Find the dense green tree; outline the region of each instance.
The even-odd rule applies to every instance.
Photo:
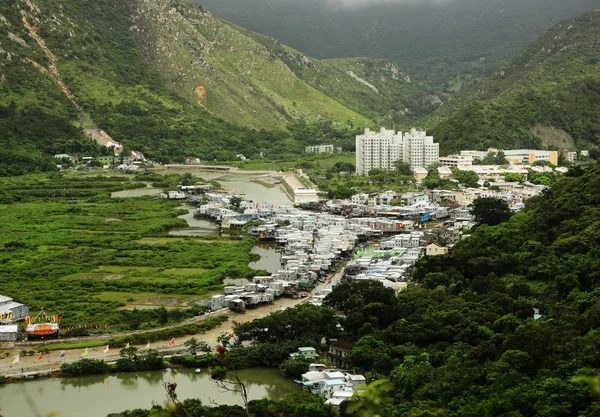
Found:
[[[511,215],[507,202],[501,199],[495,198],[479,198],[474,200],[471,206],[471,214],[475,217],[475,221],[479,224],[485,224],[492,226],[499,224],[509,219]]]

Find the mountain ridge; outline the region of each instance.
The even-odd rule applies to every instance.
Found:
[[[43,164],[32,162],[39,156],[63,153],[102,152],[88,141],[81,127],[100,128],[127,147],[135,149],[158,161],[180,160],[191,155],[205,159],[232,159],[238,153],[279,155],[285,150],[277,142],[292,138],[286,130],[289,123],[300,120],[316,124],[329,120],[344,126],[372,125],[375,118],[385,119],[388,113],[363,105],[345,106],[361,100],[344,99],[356,90],[372,102],[379,100],[379,95],[333,65],[322,65],[311,58],[304,58],[320,67],[329,78],[339,78],[340,88],[327,92],[318,82],[308,83],[302,79],[266,45],[276,45],[274,40],[258,42],[254,36],[186,1],[102,0],[82,4],[73,0],[58,3],[47,0],[17,0],[0,6],[0,104],[5,110],[0,112],[0,132],[11,145],[4,149],[0,159],[3,166],[9,166],[11,160],[23,159],[23,164],[49,166],[53,160],[45,158]],[[397,84],[387,87],[392,101],[397,91],[403,94],[404,81],[388,78]],[[11,120],[30,120],[35,133]],[[45,136],[42,127],[50,120],[55,129]],[[407,97],[421,95],[420,87],[410,88]]]
[[[273,37],[303,53],[319,59],[362,56],[388,59],[410,72],[414,77],[431,85],[439,92],[451,93],[474,84],[476,80],[487,76],[557,22],[597,8],[595,0],[478,0],[371,2],[363,7],[331,7],[332,2],[317,0],[194,0],[213,12],[234,23]]]
[[[446,102],[435,112],[421,121],[440,142],[444,153],[453,152],[470,147],[485,149],[492,147],[542,147],[552,142],[551,137],[556,134],[566,136],[563,147],[574,148],[586,149],[600,145],[600,125],[597,121],[600,117],[600,11],[592,11],[578,17],[560,22],[524,49],[491,76],[469,91],[457,95]]]

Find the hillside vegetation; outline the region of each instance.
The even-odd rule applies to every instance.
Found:
[[[508,148],[521,147],[542,147],[546,145],[569,147],[574,143],[577,147],[585,149],[600,144],[600,11],[594,11],[558,24],[522,51],[493,75],[469,92],[457,96],[442,105],[439,110],[422,122],[441,143],[441,153],[448,153],[467,148],[485,149],[495,146]]]
[[[598,329],[600,306],[599,242],[600,164],[587,170],[573,169],[544,195],[528,202],[528,208],[495,227],[481,226],[444,256],[426,257],[418,263],[414,279],[421,284],[401,292],[397,295],[377,282],[354,282],[340,285],[325,300],[327,305],[346,313],[344,328],[356,342],[348,356],[349,365],[369,370],[373,378],[387,377],[392,386],[380,416],[409,416],[482,417],[490,416],[553,417],[598,416],[600,406],[587,384],[575,378],[596,375],[600,366],[600,333]]]
[[[421,117],[436,109],[442,100],[425,85],[414,80],[412,76],[391,61],[371,58],[352,58],[316,60],[280,43],[272,38],[240,28],[238,29],[266,47],[273,55],[286,64],[295,75],[314,88],[335,99],[347,107],[376,121],[380,124],[391,127],[395,123],[402,123],[407,125],[416,118]]]
[[[438,91],[455,92],[490,74],[525,46],[562,19],[573,17],[598,8],[597,0],[440,0],[356,2],[329,0],[194,0],[216,14],[244,27],[273,37],[305,54],[319,58],[341,58],[363,56],[392,60],[419,80],[428,82]],[[364,7],[340,7],[344,4],[368,4]]]
[[[235,154],[258,155],[261,151],[273,157],[297,150],[298,140],[287,129],[290,123],[319,124],[330,121],[340,129],[372,124],[370,119],[387,117],[388,103],[396,102],[398,97],[420,96],[420,87],[412,87],[393,65],[386,79],[377,84],[378,93],[344,71],[302,56],[321,70],[312,73],[312,83],[304,82],[280,56],[280,45],[274,51],[268,46],[276,44],[228,23],[183,0],[148,1],[144,0],[101,0],[83,3],[72,0],[57,2],[46,0],[17,0],[0,4],[0,134],[8,145],[0,150],[0,174],[12,175],[33,170],[53,170],[50,155],[60,153],[97,154],[103,151],[83,134],[82,128],[101,128],[114,139],[159,161],[182,161],[185,156],[225,160],[235,158]],[[418,109],[410,106],[408,97],[401,105],[411,108],[412,114],[405,113],[407,119],[419,116]],[[336,88],[329,87],[335,78]]]

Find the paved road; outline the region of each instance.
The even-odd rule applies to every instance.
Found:
[[[151,348],[167,353],[182,350],[185,342],[193,337],[205,341],[213,346],[217,345],[210,340],[224,333],[229,334],[233,332],[233,322],[243,323],[263,317],[274,311],[283,310],[303,302],[307,302],[309,298],[299,299],[281,298],[271,305],[262,306],[249,310],[242,314],[226,312],[230,316],[230,320],[215,328],[204,333],[177,338],[173,346],[168,346],[169,341],[159,341],[151,343]],[[13,359],[22,349],[31,350],[35,347],[26,347],[21,345],[8,350],[9,357],[0,360],[0,375],[20,373],[20,369],[46,371],[59,368],[62,363],[69,363],[81,359],[82,349],[67,350],[64,359],[59,358],[61,351],[53,351],[43,356],[41,360],[37,361],[37,355],[22,357],[18,364],[12,364]],[[88,349],[89,353],[86,357],[92,359],[117,360],[120,348],[111,349],[108,354],[103,353],[105,346]],[[112,338],[125,336],[134,332],[118,334],[113,334],[83,338],[80,340],[108,340]],[[316,290],[331,287],[332,283],[339,275],[339,273],[334,276],[330,282],[318,285]],[[135,346],[143,350],[145,344]],[[169,327],[175,327],[182,324],[178,323]],[[68,343],[71,340],[63,340]]]
[[[304,302],[308,302],[309,298],[300,299],[280,298],[271,305],[265,305],[249,310],[242,314],[239,314],[224,310],[222,313],[230,315],[230,320],[205,333],[177,338],[173,346],[168,346],[169,341],[159,341],[151,343],[151,348],[166,353],[181,351],[184,347],[184,343],[193,337],[206,342],[213,346],[217,346],[211,339],[225,333],[232,334],[234,322],[243,323],[264,317],[272,312],[286,309]],[[21,369],[34,372],[41,371],[58,370],[63,363],[68,363],[80,360],[83,349],[66,350],[64,359],[59,358],[61,351],[53,351],[43,356],[41,360],[37,361],[37,355],[22,357],[18,364],[12,364],[13,359],[22,349],[31,350],[36,348],[20,345],[12,349],[6,350],[10,355],[0,360],[0,375],[11,375],[20,374]],[[119,348],[110,349],[110,353],[104,353],[105,346],[94,348],[89,348],[87,358],[94,359],[115,360],[119,358]],[[327,282],[318,284],[312,293],[317,293],[321,290],[331,288],[341,280],[341,272],[336,272],[328,278]],[[148,331],[132,332],[97,336],[80,339],[85,341],[98,340],[108,340],[112,338],[125,336],[134,333],[143,333]],[[197,322],[210,316],[206,315],[194,318],[186,322]],[[145,349],[145,344],[135,346],[141,350]],[[183,323],[178,323],[164,328],[176,327]],[[220,313],[216,312],[211,315]],[[71,340],[63,340],[67,342]]]

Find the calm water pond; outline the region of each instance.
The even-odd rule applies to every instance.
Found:
[[[215,180],[232,193],[243,194],[244,199],[279,206],[289,206],[294,205],[279,186],[266,186],[260,183],[261,181],[267,183],[272,181],[261,175],[255,174],[231,174],[220,172],[185,170],[207,181]],[[118,191],[111,194],[112,197],[133,197],[153,195],[157,195],[165,190],[148,186],[146,188]]]
[[[158,196],[159,193],[163,192],[163,190],[159,188],[148,187],[144,188],[141,188],[125,190],[113,192],[111,194],[111,198],[122,198],[131,197],[150,196],[154,196],[154,195]]]
[[[0,415],[7,417],[29,417],[46,416],[52,412],[57,412],[56,417],[105,417],[109,414],[137,408],[150,408],[153,401],[162,405],[165,400],[164,382],[176,381],[179,399],[200,398],[204,404],[210,404],[211,400],[219,404],[239,404],[239,395],[223,392],[212,382],[206,369],[199,374],[190,369],[185,369],[111,375],[103,375],[72,378],[44,379],[13,383],[0,386]],[[291,379],[282,377],[277,369],[252,369],[239,371],[238,374],[249,390],[250,399],[259,399],[265,397],[276,400],[300,389]],[[31,405],[38,411],[32,410]]]
[[[214,236],[218,235],[218,229],[215,223],[208,220],[194,218],[195,207],[187,205],[178,208],[189,211],[185,214],[177,217],[183,219],[187,222],[189,227],[185,229],[178,229],[169,231],[168,234],[175,236]]]
[[[187,171],[208,181],[212,180],[216,181],[233,193],[245,193],[243,196],[245,200],[250,200],[277,206],[292,206],[293,204],[279,186],[274,186],[268,187],[262,184],[252,181],[265,182],[269,181],[263,176],[255,174],[250,175],[238,174],[230,174],[221,172],[199,171],[195,172]]]
[[[278,270],[282,269],[281,260],[281,253],[277,251],[275,245],[258,245],[251,248],[251,253],[259,254],[262,257],[258,261],[249,263],[249,267],[259,270],[264,269],[270,273],[274,273]]]

